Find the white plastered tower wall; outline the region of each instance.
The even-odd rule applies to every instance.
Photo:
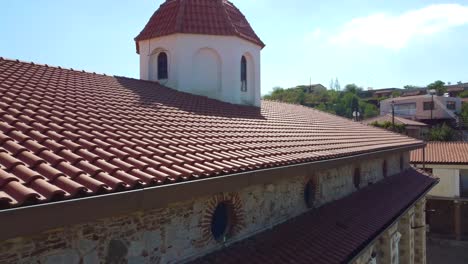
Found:
[[[260,72],[260,52],[262,47],[238,37],[234,36],[224,36],[189,34],[178,33],[167,36],[159,37],[148,40],[139,41],[140,61],[140,79],[145,80],[158,81],[164,85],[180,91],[201,95],[235,104],[260,106],[261,95]],[[157,80],[157,55],[162,51],[166,52],[168,59],[168,80]],[[244,55],[247,61],[247,92],[241,91],[241,59]]]

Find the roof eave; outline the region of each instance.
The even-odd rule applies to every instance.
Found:
[[[291,174],[298,175],[302,173],[308,175],[312,170],[323,169],[329,169],[348,164],[351,160],[355,161],[381,157],[389,154],[413,150],[423,147],[426,143],[420,143],[369,152],[337,158],[289,165],[238,173],[198,180],[146,188],[83,198],[36,205],[9,209],[0,211],[0,220],[3,230],[0,234],[0,241],[16,237],[34,234],[66,225],[73,225],[126,213],[163,207],[170,203],[192,199],[194,197],[204,196],[221,192],[233,191],[256,184],[261,184],[284,178]],[[35,218],[35,225],[30,224],[31,218]],[[159,199],[153,199],[156,194]]]
[[[353,253],[350,257],[346,262],[347,263],[353,263],[360,257],[361,253],[367,251],[378,239],[381,235],[382,234],[392,227],[394,224],[398,222],[401,217],[405,214],[419,201],[428,194],[428,192],[433,189],[435,185],[439,183],[440,179],[439,178],[435,178],[433,183],[429,186],[416,198],[405,208],[401,210],[399,214],[390,222],[385,226],[376,234],[375,234],[373,238],[369,240],[365,247],[360,248]]]

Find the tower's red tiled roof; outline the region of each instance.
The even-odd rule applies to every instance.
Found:
[[[385,179],[371,186],[365,188],[347,197],[325,205],[250,238],[246,239],[219,251],[198,259],[193,263],[313,263],[320,264],[347,263],[361,251],[399,216],[435,184],[437,179],[427,176],[413,169],[409,169],[403,173]]]
[[[167,184],[238,172],[328,159],[405,146],[419,146],[424,143],[417,140],[357,123],[306,107],[267,101],[262,102],[261,108],[229,104],[208,98],[175,91],[152,82],[120,77],[114,77],[4,59],[0,59],[0,208],[10,207],[139,188],[147,186]]]
[[[424,156],[424,150],[422,149],[411,151],[411,163],[423,163],[425,158],[425,162],[429,163],[438,164],[468,164],[468,142],[428,142],[425,149],[425,157]]]
[[[139,35],[135,38],[138,52],[138,41],[164,36],[176,33],[186,33],[197,34],[214,35],[237,36],[261,46],[263,48],[265,45],[256,34],[244,16],[231,2],[224,0],[166,0],[155,12]]]

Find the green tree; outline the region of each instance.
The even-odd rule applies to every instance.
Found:
[[[462,107],[460,115],[460,121],[462,126],[468,128],[468,104],[464,104],[466,103],[462,104]]]
[[[419,87],[412,85],[411,85],[406,85],[402,88],[407,89],[415,89]]]
[[[362,117],[367,118],[378,115],[379,111],[376,106],[367,102],[360,98],[364,93],[361,88],[354,84],[347,85],[346,91],[331,90],[323,89],[315,89],[311,92],[309,92],[309,86],[305,85],[297,86],[293,88],[284,89],[280,87],[275,87],[271,93],[262,97],[265,99],[273,100],[304,105],[309,107],[313,107],[319,110],[350,118],[352,118],[353,111],[360,111]]]
[[[392,95],[393,98],[401,96],[401,92],[399,91],[394,91],[393,90]]]
[[[362,114],[365,119],[368,118],[374,117],[378,115],[379,115],[379,110],[375,105],[361,101],[360,105],[360,109],[361,107],[363,113]]]
[[[468,98],[468,90],[466,91],[465,91],[459,94],[459,97],[464,98]]]
[[[433,90],[432,89],[436,91],[437,95],[441,96],[445,93],[447,92],[447,88],[445,87],[445,83],[440,80],[438,80],[428,85],[427,87],[429,90]]]
[[[362,88],[357,86],[356,84],[347,84],[345,87],[344,92],[349,92],[354,94],[358,94],[358,92],[362,91]]]
[[[429,132],[426,139],[428,141],[453,141],[457,140],[457,138],[456,131],[444,123],[443,125],[435,127],[429,130]]]
[[[346,117],[351,118],[353,117],[353,111],[359,110],[359,99],[356,94],[355,94],[351,92],[346,92],[343,97],[339,100],[338,104],[340,108],[344,110],[344,113],[341,113],[341,115]]]
[[[341,87],[337,77],[335,79],[334,86],[334,90],[339,91],[341,90]]]
[[[389,130],[395,131],[396,132],[401,133],[405,132],[406,126],[403,124],[392,124],[392,122],[388,121],[380,122],[374,121],[376,122],[372,122],[370,125],[377,127],[383,128]]]

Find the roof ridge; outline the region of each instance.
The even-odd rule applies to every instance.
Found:
[[[179,0],[179,9],[176,16],[175,31],[181,31],[182,27],[183,17],[185,10],[185,9],[187,2],[184,0]]]
[[[19,63],[34,65],[41,66],[49,68],[59,69],[62,70],[88,74],[104,76],[109,77],[113,77],[116,75],[111,75],[103,73],[99,73],[82,70],[72,68],[68,68],[54,65],[37,63],[32,61],[27,61],[16,59],[1,57],[0,56],[0,61],[4,60],[5,61],[9,61]]]
[[[227,8],[225,8],[223,0],[222,0],[218,2],[221,6],[223,10],[223,12],[226,18],[229,23],[227,23],[228,25],[235,34],[241,35],[241,34],[234,25],[232,20],[228,13]],[[233,6],[232,3],[231,6]]]
[[[296,103],[285,102],[278,100],[265,99],[261,99],[261,101],[279,103],[288,105],[301,107],[306,109],[310,110],[324,114],[325,114],[335,117],[333,118],[338,118],[343,119],[347,121],[353,121],[353,120],[346,117],[340,116],[336,114],[330,113],[316,108],[303,105],[299,103],[296,104]],[[363,124],[360,122],[359,122],[359,123]],[[393,131],[388,131],[391,132]],[[356,123],[358,123],[357,121]]]

